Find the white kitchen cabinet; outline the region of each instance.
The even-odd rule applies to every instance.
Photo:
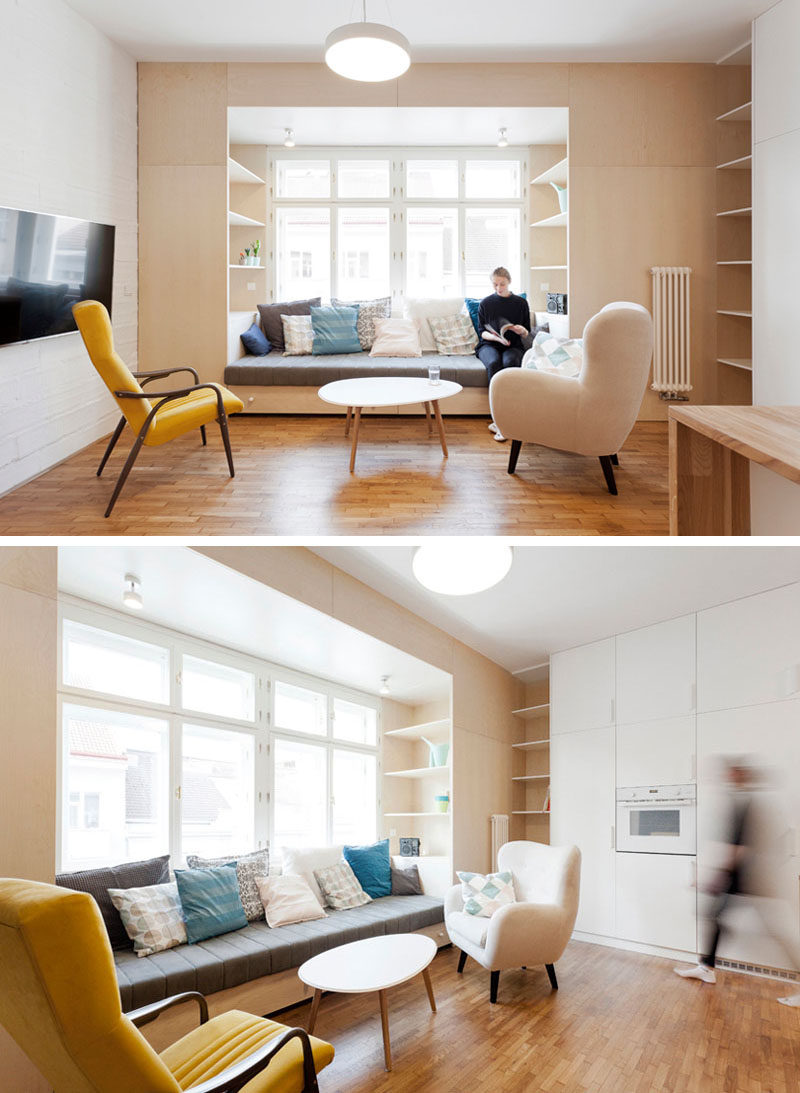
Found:
[[[691,857],[663,854],[618,853],[616,857],[616,936],[620,939],[692,953],[696,953],[697,918],[696,911],[696,890],[693,886],[695,862]]]
[[[609,725],[614,722],[615,676],[615,639],[611,638],[555,654],[551,658],[550,681],[550,695],[551,707],[550,726],[551,736]]]
[[[614,935],[614,822],[615,816],[613,727],[609,726],[563,734],[551,739],[551,845],[577,845],[582,855],[579,908],[575,929],[582,932],[610,936]]]
[[[698,613],[698,711],[709,711],[783,700],[800,693],[800,582],[732,602]]]
[[[689,615],[616,636],[617,705],[616,722],[634,722],[675,717],[695,712],[695,615]]]
[[[617,786],[624,787],[671,785],[693,783],[696,778],[696,748],[695,715],[616,725],[616,756]]]

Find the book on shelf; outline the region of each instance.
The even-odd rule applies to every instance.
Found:
[[[550,786],[548,785],[542,808],[544,812],[550,812],[551,806],[551,801]]]
[[[515,324],[505,319],[500,319],[496,326],[491,323],[486,323],[485,328],[482,333],[482,337],[484,340],[496,342],[505,346],[510,346],[510,342],[506,336],[506,331],[510,330],[514,331]]]

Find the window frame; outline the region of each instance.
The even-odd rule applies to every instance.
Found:
[[[465,225],[467,207],[514,208],[519,209],[520,227],[520,269],[515,291],[530,293],[528,182],[528,146],[504,149],[463,146],[447,146],[440,149],[427,146],[367,146],[357,147],[313,146],[290,149],[279,146],[268,146],[268,230],[270,260],[267,264],[267,291],[270,301],[278,300],[277,239],[278,210],[312,207],[329,209],[331,250],[329,277],[330,297],[340,297],[338,280],[339,226],[338,209],[351,207],[376,208],[389,207],[389,287],[393,303],[401,305],[407,294],[406,261],[406,210],[413,207],[457,207],[458,244],[457,249],[457,291],[464,296],[466,289]],[[511,161],[519,163],[520,193],[518,198],[467,198],[465,180],[466,162],[478,160]],[[330,162],[331,198],[286,198],[277,196],[278,161],[326,160]],[[388,198],[342,198],[338,196],[338,160],[388,160],[390,165],[390,189]],[[458,161],[458,196],[453,198],[409,198],[405,196],[407,160]],[[491,271],[487,269],[487,295],[489,291],[488,277]]]

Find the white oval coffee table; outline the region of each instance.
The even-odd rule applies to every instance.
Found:
[[[315,988],[307,1032],[313,1033],[323,991],[342,993],[355,993],[378,992],[381,1016],[386,1071],[392,1070],[386,991],[422,973],[432,1011],[437,1012],[428,968],[438,949],[432,938],[419,934],[397,934],[364,939],[333,948],[310,959],[300,966],[297,973],[302,982]]]
[[[346,407],[347,413],[345,429],[345,436],[349,436],[351,417],[355,409],[350,464],[351,474],[354,470],[362,408],[367,407],[377,408],[421,403],[425,408],[429,437],[431,433],[431,410],[435,418],[444,457],[448,456],[443,423],[438,404],[440,400],[460,393],[463,387],[456,382],[443,380],[435,384],[422,377],[368,377],[339,380],[324,385],[318,392],[320,398],[329,403]]]

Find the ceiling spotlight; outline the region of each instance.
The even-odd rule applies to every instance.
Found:
[[[394,79],[406,72],[410,65],[410,44],[404,35],[387,25],[366,22],[366,0],[362,0],[362,22],[348,24],[338,27],[327,36],[325,48],[325,63],[336,73],[346,78],[362,82],[379,82]]]
[[[138,577],[128,573],[124,577],[125,586],[122,598],[123,605],[129,609],[139,611],[143,609],[143,601],[140,590],[141,588],[141,582]]]
[[[508,147],[507,130],[505,127],[501,127],[498,132],[498,136],[497,147],[502,148]]]
[[[447,595],[469,595],[491,588],[502,580],[510,569],[513,558],[512,547],[490,541],[467,545],[437,544],[427,544],[417,548],[413,558],[412,566],[415,577],[422,585],[432,591]]]
[[[289,128],[285,128],[285,132],[284,147],[291,148],[295,147],[295,142],[293,129]]]
[[[379,689],[379,694],[382,696],[386,696],[390,695],[391,691],[388,682],[389,678],[388,674],[381,677],[381,685]]]

